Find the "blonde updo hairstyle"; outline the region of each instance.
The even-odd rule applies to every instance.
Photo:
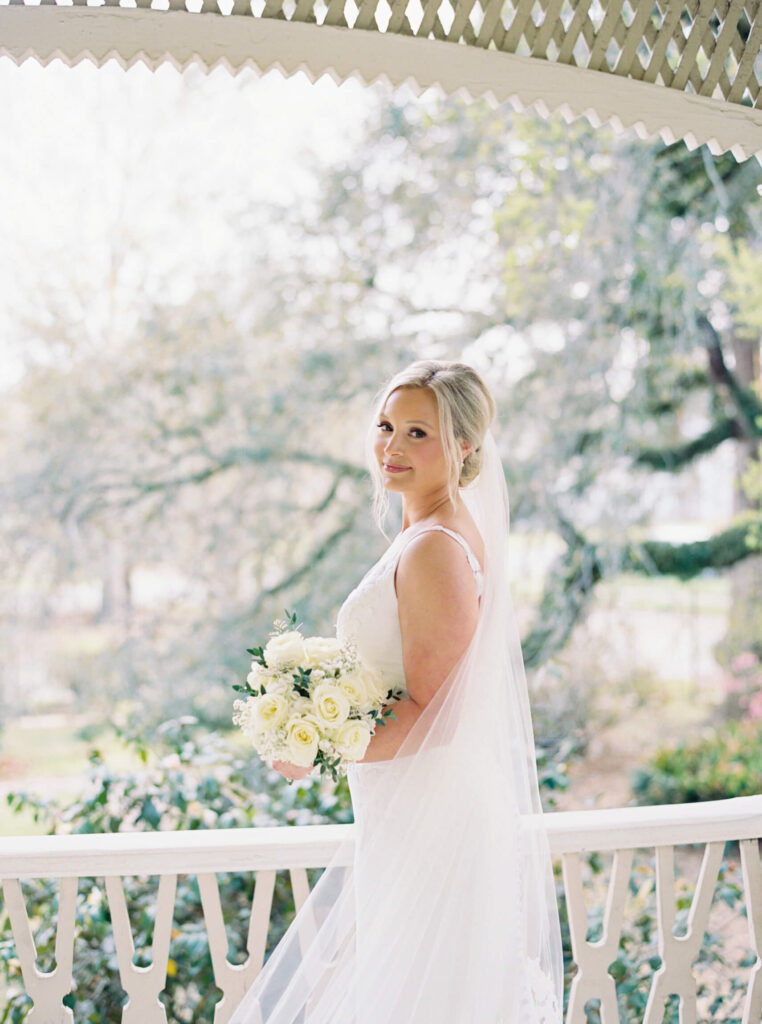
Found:
[[[440,435],[449,470],[448,488],[453,505],[458,488],[464,487],[477,478],[481,468],[481,444],[495,416],[495,402],[480,375],[470,365],[452,361],[421,360],[413,363],[396,374],[378,393],[374,402],[375,416],[368,435],[367,456],[374,489],[373,506],[374,517],[382,531],[389,504],[388,494],[384,486],[384,478],[374,454],[373,444],[379,417],[390,395],[397,389],[430,389],[437,402]],[[471,445],[471,451],[462,462],[461,440]]]

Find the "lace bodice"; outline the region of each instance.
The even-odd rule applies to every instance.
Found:
[[[357,646],[360,659],[391,688],[398,687],[407,695],[404,671],[397,599],[394,583],[396,566],[408,540],[430,530],[441,530],[454,538],[463,547],[475,576],[479,598],[483,588],[483,576],[479,563],[464,538],[459,534],[442,526],[433,525],[422,530],[399,532],[382,556],[368,571],[356,588],[348,595],[339,612],[336,625],[337,638],[342,641],[352,640]]]

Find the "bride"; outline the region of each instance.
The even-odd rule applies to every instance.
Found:
[[[375,489],[374,512],[382,530],[390,491],[402,495],[402,529],[339,610],[337,636],[354,642],[366,666],[403,693],[386,725],[376,729],[362,761],[350,767],[348,776],[355,821],[352,838],[339,849],[232,1017],[232,1024],[562,1024],[563,960],[552,866],[542,819],[527,689],[506,574],[508,499],[501,461],[490,428],[496,406],[480,375],[463,363],[421,361],[398,373],[378,394],[368,453]],[[286,778],[301,778],[309,770],[278,760],[273,764]]]

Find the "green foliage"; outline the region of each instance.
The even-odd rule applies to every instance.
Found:
[[[288,787],[280,775],[267,769],[255,755],[240,756],[219,735],[199,733],[196,720],[188,716],[164,723],[149,733],[122,730],[122,736],[146,765],[145,772],[119,776],[112,773],[95,750],[86,794],[61,808],[53,800],[36,800],[17,793],[8,797],[8,804],[16,810],[31,809],[53,834],[222,828],[352,821],[347,780],[333,786],[309,777]],[[104,892],[90,879],[81,879],[78,888],[75,951],[75,990],[70,999],[77,1020],[94,1024],[112,1024],[120,1019],[125,996],[120,986],[108,905]],[[214,985],[196,877],[178,877],[167,989],[163,996],[169,1019],[176,1023],[213,1021],[213,1007],[221,995]],[[233,963],[245,960],[245,945],[254,884],[253,873],[231,873],[218,878]],[[43,968],[54,958],[57,883],[47,880],[24,882],[24,892]],[[23,1020],[29,1002],[20,985],[18,961],[8,921],[0,917],[0,978],[7,993],[0,1022],[10,1024]],[[150,950],[156,895],[156,880],[141,878],[123,879],[140,964]],[[278,941],[294,914],[293,896],[286,872],[278,872],[267,949]],[[310,872],[313,884],[319,872]]]
[[[631,777],[632,791],[640,804],[654,804],[696,802],[762,793],[762,723],[758,719],[730,720],[710,733],[657,751],[644,766],[636,770]]]
[[[85,794],[62,807],[54,800],[33,799],[20,793],[8,796],[8,804],[17,811],[30,810],[53,834],[222,828],[352,822],[352,814],[346,777],[334,786],[326,779],[308,777],[289,786],[278,773],[269,771],[256,756],[236,754],[230,739],[202,731],[193,717],[186,716],[152,727],[133,719],[129,725],[113,727],[145,766],[145,771],[121,775],[111,772],[96,749],[92,752],[89,782]],[[120,987],[108,903],[102,890],[89,878],[79,881],[74,961],[76,988],[70,1000],[77,1020],[93,1024],[111,1024],[120,1018],[124,995]],[[178,877],[167,988],[162,997],[172,1022],[211,1022],[219,993],[214,986],[198,890],[194,876]],[[220,877],[220,892],[233,962],[242,962],[254,885],[253,873],[232,873]],[[24,891],[43,969],[53,962],[58,883],[47,880],[24,882]],[[0,1024],[22,1022],[29,1003],[20,982],[18,960],[8,921],[0,915],[0,979],[8,995],[0,1014]],[[156,879],[124,878],[124,884],[139,963],[144,962],[151,939],[156,896]],[[553,802],[553,792],[567,785],[567,761],[578,753],[578,743],[557,738],[538,745],[538,769],[542,788]],[[268,954],[288,926],[294,912],[291,888],[284,872],[278,872],[268,942]],[[321,871],[309,872],[312,885]]]

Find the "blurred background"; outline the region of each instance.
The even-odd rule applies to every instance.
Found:
[[[293,609],[307,633],[332,634],[339,605],[387,543],[372,523],[362,443],[375,391],[396,370],[416,358],[465,359],[482,373],[497,399],[499,440],[512,499],[512,573],[529,681],[544,802],[549,810],[714,799],[762,789],[762,521],[760,345],[762,326],[762,167],[654,141],[454,97],[271,74],[132,69],[0,63],[0,182],[0,834],[352,821],[346,784],[310,779],[292,787],[257,763],[231,725],[233,687],[248,671],[246,648],[264,641],[274,619]],[[116,1019],[120,992],[92,994],[101,975],[106,911],[91,903],[90,1020]],[[179,898],[178,929],[193,973],[199,941],[190,890]],[[205,1019],[202,975],[173,1008],[174,1020]],[[0,958],[13,973],[13,951],[6,924]],[[0,1012],[9,1021],[24,1001],[17,993]],[[242,921],[248,906],[243,888],[233,902]],[[650,935],[638,934],[631,941],[644,957]]]
[[[233,684],[247,671],[246,647],[261,640],[284,608],[295,609],[307,632],[332,633],[338,606],[387,543],[372,524],[361,442],[375,390],[396,370],[414,358],[465,359],[478,368],[497,397],[499,438],[512,498],[514,579],[541,756],[547,758],[549,793],[564,806],[621,805],[631,800],[631,775],[658,746],[762,716],[760,526],[761,166],[628,136],[437,94],[267,74],[161,70],[25,65],[0,65],[2,138],[0,441],[0,773],[3,789],[76,794],[92,744],[130,762],[117,731],[147,738],[167,719],[193,718],[199,730],[229,731]],[[28,829],[31,819],[5,813],[5,829]]]

